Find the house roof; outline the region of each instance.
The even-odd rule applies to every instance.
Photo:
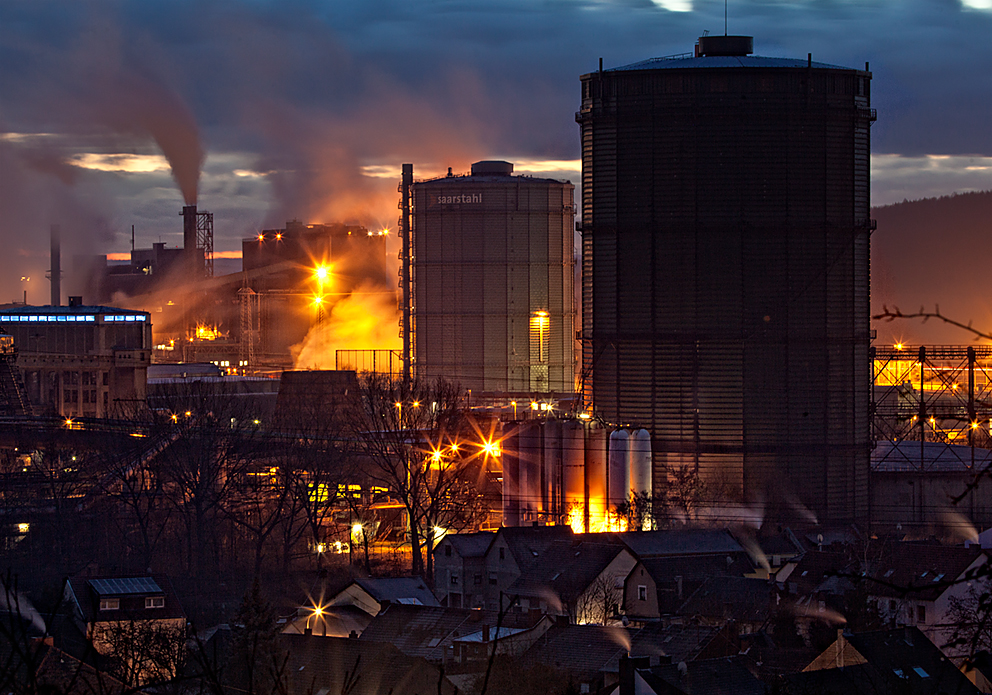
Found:
[[[326,638],[301,635],[281,634],[278,645],[287,653],[285,671],[289,675],[286,695],[304,695],[321,692],[348,692],[352,695],[378,695],[387,691],[397,695],[435,693],[455,695],[455,687],[436,667],[422,659],[406,655],[391,644],[356,639]]]
[[[585,539],[589,536],[576,536],[576,541],[559,541],[551,543],[539,556],[539,561],[529,563],[522,569],[521,576],[509,587],[508,594],[529,597],[545,597],[550,592],[558,597],[567,596],[576,597],[586,590],[624,549],[622,544],[604,539]],[[624,577],[618,577],[621,583]]]
[[[539,526],[537,527],[503,527],[498,530],[493,543],[498,539],[503,539],[521,570],[539,560],[550,545],[556,541],[571,541],[573,535],[570,526]]]
[[[725,619],[732,619],[739,622],[762,623],[768,620],[772,612],[772,586],[766,580],[740,577],[711,577],[704,582],[685,602],[678,610],[678,614],[686,616],[698,615],[710,618]]]
[[[727,553],[741,553],[746,552],[739,542],[725,529],[716,530],[706,529],[686,529],[688,530],[632,532],[616,535],[628,547],[635,556],[642,560],[652,558],[681,555],[686,556]]]
[[[407,603],[416,605],[439,606],[437,599],[421,578],[413,577],[399,577],[397,578],[367,578],[357,579],[353,582],[361,587],[374,599],[380,603],[387,601],[391,603]]]
[[[842,668],[834,668],[785,674],[781,676],[782,684],[780,691],[785,695],[805,695],[815,693],[819,695],[850,695],[858,693],[870,693],[874,695],[891,695],[894,691],[893,683],[888,679],[872,664],[865,663],[846,666]]]
[[[869,583],[868,589],[873,595],[895,598],[905,598],[934,601],[977,560],[985,554],[980,547],[945,546],[932,543],[892,542],[882,547],[875,559],[868,560],[868,575],[873,581]]]
[[[724,627],[716,626],[688,625],[664,625],[660,623],[650,623],[639,629],[631,631],[631,642],[629,652],[630,656],[654,656],[658,655],[669,658],[673,663],[697,659],[714,641],[720,639]],[[621,651],[614,655],[602,669],[607,672],[615,673],[619,671],[619,663],[621,655],[626,652]],[[733,650],[736,654],[737,648],[735,644]]]
[[[68,586],[84,621],[88,623],[101,620],[120,620],[122,616],[127,618],[156,620],[173,619],[185,619],[185,613],[168,576],[164,575],[140,575],[120,577],[72,577],[67,580]],[[100,600],[116,597],[120,602],[117,612],[100,611]],[[145,609],[143,598],[159,596],[164,597],[164,606]]]
[[[844,639],[870,664],[876,668],[891,682],[897,685],[900,692],[927,694],[940,692],[955,693],[962,695],[979,692],[967,679],[917,627],[907,627],[895,629],[844,635]]]
[[[765,685],[748,670],[740,657],[724,657],[716,659],[710,659],[660,666],[649,669],[638,670],[638,675],[657,693],[683,693],[690,695],[765,695],[766,691]]]
[[[481,557],[485,555],[489,548],[495,535],[493,532],[477,532],[479,533],[461,534],[449,534],[445,536],[444,541],[449,542],[461,558]]]
[[[845,573],[850,562],[849,558],[843,553],[824,551],[810,550],[805,553],[795,564],[787,574],[785,567],[776,576],[777,582],[790,594],[805,596],[820,591],[832,591],[839,588],[837,583],[832,580]],[[779,575],[784,579],[778,580]]]
[[[556,667],[568,672],[577,678],[588,679],[603,671],[611,662],[616,661],[621,653],[626,653],[634,630],[627,628],[592,625],[555,625],[536,641],[526,653],[523,658],[530,661]]]
[[[407,655],[421,657],[431,661],[441,661],[446,647],[456,640],[481,631],[484,624],[493,632],[499,615],[493,611],[427,606],[393,604],[381,612],[372,620],[361,634],[360,640],[391,643]],[[510,629],[526,629],[532,627],[539,618],[522,613],[509,612],[504,615],[503,627]]]
[[[715,576],[743,576],[753,571],[754,567],[748,554],[742,551],[736,553],[720,554],[697,557],[677,556],[659,557],[642,560],[641,564],[658,585],[674,582],[676,577],[682,577],[685,581],[702,580]]]

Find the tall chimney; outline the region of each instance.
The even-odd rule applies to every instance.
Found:
[[[189,259],[194,255],[197,243],[197,209],[196,205],[189,205],[183,207],[181,215],[184,217],[184,224],[183,247],[186,255]]]
[[[56,307],[60,306],[61,290],[61,272],[60,255],[61,237],[60,226],[53,224],[50,231],[51,253],[50,263],[51,297],[51,306]]]

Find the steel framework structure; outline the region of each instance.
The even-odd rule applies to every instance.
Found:
[[[925,454],[926,444],[945,444],[946,450],[940,456],[953,456],[968,468],[975,466],[977,449],[992,449],[992,346],[951,346],[911,347],[898,345],[893,347],[872,347],[873,383],[871,410],[874,441],[899,442],[919,441],[919,458],[908,454],[914,447],[890,447],[881,455],[873,455],[873,469],[881,468],[892,457],[898,457],[900,462],[926,471],[934,456]],[[979,453],[978,460],[986,458]]]

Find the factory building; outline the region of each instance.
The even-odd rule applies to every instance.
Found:
[[[0,332],[12,336],[17,353],[17,365],[21,373],[30,409],[38,414],[54,414],[66,417],[109,417],[119,407],[144,400],[152,342],[150,313],[102,306],[84,306],[79,297],[70,297],[68,307],[22,306],[0,310]]]
[[[611,421],[643,427],[652,434],[654,491],[660,492],[673,468],[692,469],[734,498],[764,506],[768,515],[836,523],[865,518],[868,508],[870,363],[869,358],[869,180],[870,72],[812,61],[752,56],[752,37],[708,36],[701,38],[694,54],[655,59],[581,76],[582,104],[577,116],[582,142],[583,352],[584,395],[596,412]]]
[[[413,374],[427,378],[443,377],[479,393],[570,393],[574,391],[573,264],[574,187],[569,182],[512,175],[513,165],[502,161],[484,161],[473,164],[470,175],[453,175],[412,183],[410,211],[412,223],[406,245],[408,252],[405,327]]]

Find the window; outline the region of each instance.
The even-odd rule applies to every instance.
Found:
[[[444,555],[447,557],[451,557],[452,553],[452,548],[450,544],[446,544],[444,550]]]
[[[489,584],[492,585],[496,585],[497,583],[497,577],[496,573],[490,573],[489,576]]]
[[[456,574],[452,574],[450,578],[450,581],[451,585],[458,585],[458,577]]]
[[[647,601],[647,589],[646,585],[638,585],[637,590],[637,596],[639,601]]]
[[[499,558],[501,561],[505,559],[505,548],[501,547],[499,549]]]
[[[154,597],[145,597],[145,609],[160,608],[164,607],[164,596],[156,596]]]
[[[926,624],[926,605],[917,605],[917,623],[921,623]]]
[[[120,598],[107,598],[105,599],[100,599],[99,608],[100,611],[106,611],[119,610],[120,606]]]

